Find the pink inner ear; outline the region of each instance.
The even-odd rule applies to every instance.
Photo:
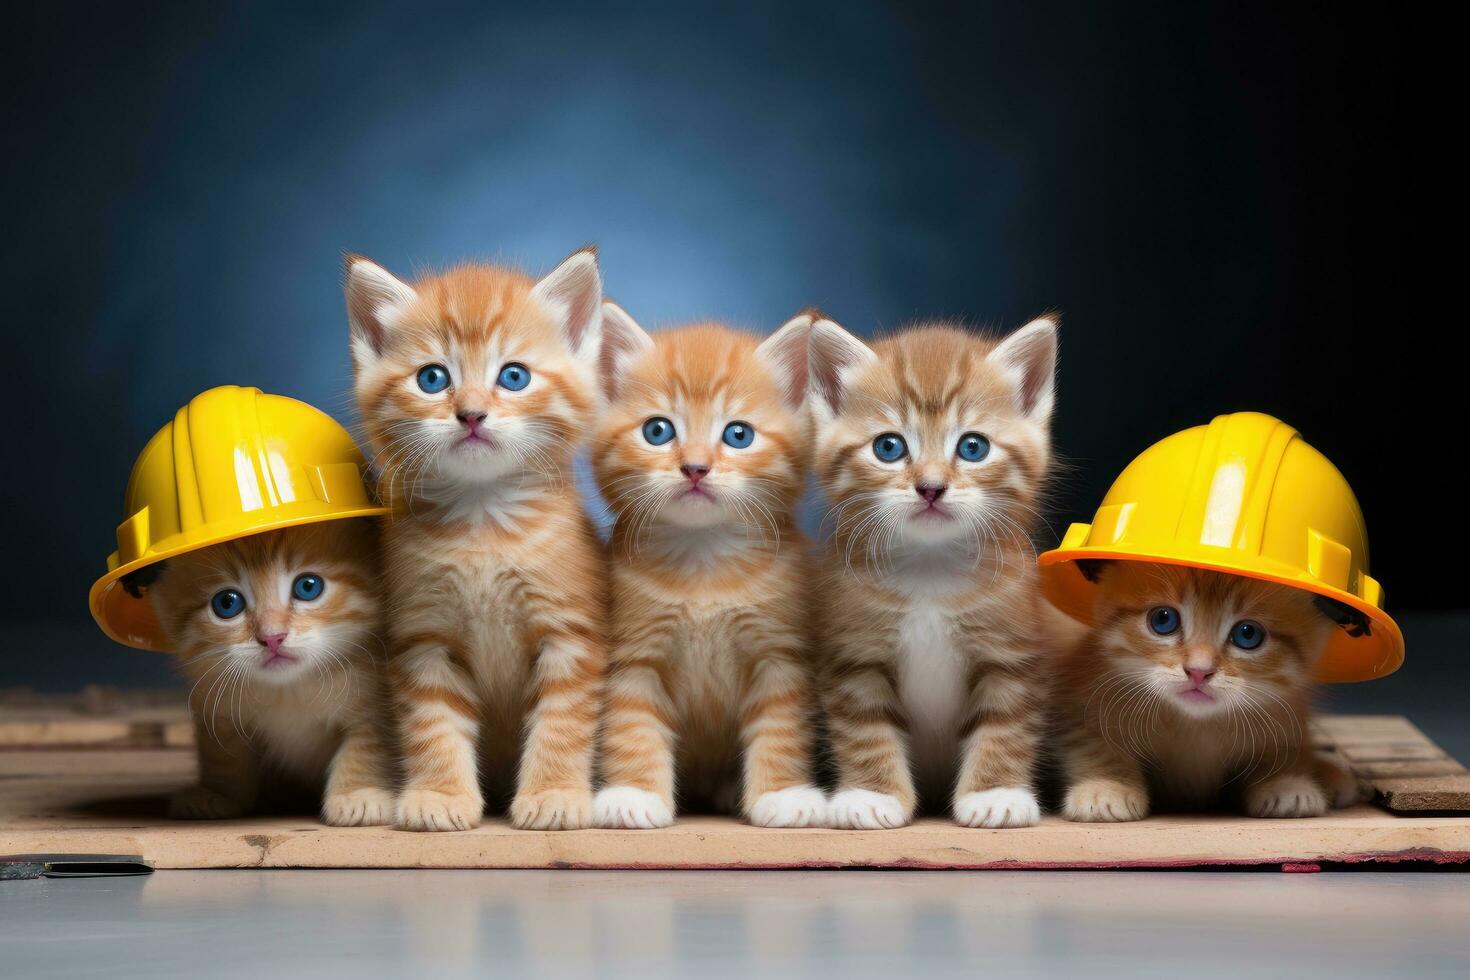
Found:
[[[762,351],[775,375],[785,402],[789,408],[799,407],[804,400],[808,382],[809,360],[805,336],[773,346],[762,344]]]
[[[1004,362],[1020,373],[1019,393],[1023,412],[1029,416],[1035,411],[1053,382],[1055,363],[1055,335],[1049,331],[1038,332],[1013,348],[1007,344],[1002,345]]]
[[[642,348],[639,338],[623,330],[613,326],[611,319],[604,315],[604,326],[602,347],[599,356],[598,372],[606,396],[610,399],[616,398],[622,373],[626,370],[629,363]]]
[[[809,362],[804,345],[792,343],[780,354],[784,376],[784,394],[789,407],[797,407],[803,403],[807,386]]]
[[[568,298],[568,322],[566,327],[568,340],[574,351],[580,351],[586,341],[595,317],[600,314],[601,295],[595,275],[588,277],[577,277],[581,280]]]
[[[367,302],[358,290],[351,290],[349,294],[348,301],[349,315],[351,322],[357,325],[360,333],[375,353],[381,354],[385,340],[383,326],[376,314],[375,303]]]
[[[812,335],[810,342],[811,352],[807,384],[814,386],[834,412],[841,412],[843,405],[844,387],[842,383],[842,372],[858,362],[858,353],[824,331],[818,331]]]
[[[359,332],[375,353],[382,354],[386,341],[386,329],[379,312],[382,307],[391,303],[394,298],[365,276],[359,276],[352,279],[347,292],[348,309],[350,321],[358,326]]]
[[[1021,392],[1022,406],[1024,411],[1029,414],[1035,410],[1047,380],[1047,372],[1033,360],[1028,362],[1022,377]]]
[[[538,284],[536,291],[543,300],[561,307],[566,311],[566,319],[562,326],[565,340],[574,353],[581,353],[591,334],[596,333],[594,327],[600,320],[602,297],[601,284],[594,255],[580,251],[567,260]]]

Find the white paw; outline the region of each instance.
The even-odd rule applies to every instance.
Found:
[[[365,787],[348,792],[331,794],[324,797],[321,810],[321,816],[324,823],[336,826],[369,826],[391,824],[395,818],[395,798],[392,792],[379,788]]]
[[[1034,795],[1028,788],[1003,787],[982,791],[966,793],[956,800],[954,806],[954,819],[959,825],[975,828],[1009,828],[1033,826],[1040,822],[1040,807]]]
[[[752,807],[749,816],[750,823],[756,826],[775,828],[799,828],[823,826],[826,821],[826,797],[820,790],[813,786],[801,785],[764,793],[758,797]]]
[[[475,794],[450,794],[429,790],[405,790],[396,801],[395,827],[405,830],[441,832],[472,829],[480,824],[483,814],[483,800]]]
[[[240,802],[217,791],[203,786],[193,786],[176,792],[170,799],[169,816],[174,819],[196,820],[237,818],[244,814],[246,808]]]
[[[911,816],[898,798],[892,795],[861,789],[839,790],[827,804],[827,826],[840,829],[894,829],[909,824]]]
[[[1328,797],[1313,779],[1299,775],[1278,776],[1247,791],[1245,800],[1247,813],[1253,817],[1268,818],[1299,818],[1320,816],[1328,810]]]
[[[1149,800],[1144,789],[1109,779],[1088,779],[1068,788],[1062,814],[1069,820],[1083,822],[1115,822],[1139,820],[1147,816],[1149,811]]]
[[[668,803],[655,793],[627,786],[610,786],[598,792],[593,802],[593,820],[596,827],[612,829],[653,829],[671,826],[674,821],[674,814]]]
[[[509,809],[510,821],[515,828],[526,830],[578,830],[592,826],[592,795],[587,789],[571,788],[553,788],[535,792],[522,792],[513,799]]]

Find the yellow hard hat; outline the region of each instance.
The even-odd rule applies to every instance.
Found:
[[[90,588],[89,603],[94,620],[111,639],[141,649],[167,650],[167,642],[134,573],[180,554],[267,531],[337,519],[381,516],[388,511],[371,501],[363,481],[364,460],[348,432],[328,415],[303,402],[249,388],[222,385],[194,397],[149,441],[134,464],[126,492],[124,522],[117,527],[118,550],[108,557],[108,571]]]
[[[1096,586],[1086,559],[1139,560],[1208,569],[1293,586],[1335,601],[1322,606],[1339,624],[1318,664],[1317,679],[1326,682],[1365,681],[1392,673],[1404,660],[1403,634],[1383,609],[1383,589],[1367,572],[1368,544],[1365,524],[1357,500],[1342,474],[1290,426],[1263,413],[1235,413],[1167,437],[1141,453],[1114,482],[1091,524],[1072,524],[1058,548],[1039,556],[1045,593],[1058,608],[1085,623],[1092,619]]]

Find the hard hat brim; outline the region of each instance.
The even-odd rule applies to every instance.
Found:
[[[1053,605],[1076,620],[1088,624],[1092,622],[1098,585],[1087,578],[1076,564],[1078,560],[1122,560],[1174,565],[1237,575],[1303,590],[1341,602],[1363,614],[1372,624],[1367,635],[1355,637],[1342,629],[1335,630],[1317,665],[1316,678],[1321,683],[1345,683],[1365,681],[1389,675],[1403,664],[1405,643],[1399,626],[1380,608],[1351,593],[1336,589],[1310,578],[1206,555],[1186,556],[1153,553],[1132,549],[1085,546],[1055,549],[1038,556],[1044,594]]]
[[[141,558],[111,570],[96,581],[89,591],[89,608],[96,623],[110,639],[130,647],[159,652],[171,652],[171,646],[165,639],[147,597],[135,598],[119,586],[123,578],[146,567],[208,547],[268,532],[338,520],[385,517],[390,513],[388,508],[375,505],[345,508],[320,505],[312,511],[264,521],[245,528],[202,528],[191,534],[178,535],[164,547],[149,552]]]

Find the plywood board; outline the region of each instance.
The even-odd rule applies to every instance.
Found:
[[[1203,866],[1237,864],[1315,865],[1327,862],[1470,862],[1470,817],[1433,814],[1394,815],[1374,806],[1362,806],[1307,820],[1256,820],[1235,816],[1162,816],[1131,824],[1085,825],[1048,817],[1036,828],[994,831],[967,829],[934,819],[897,831],[764,830],[723,818],[695,817],[662,831],[523,832],[494,819],[472,832],[418,835],[384,828],[328,828],[306,815],[211,822],[176,822],[163,816],[166,795],[193,777],[192,752],[176,749],[54,749],[0,751],[0,854],[61,852],[137,854],[156,867],[709,868],[884,867],[919,868],[1090,868]],[[1399,720],[1369,719],[1362,728],[1401,740],[1407,732]],[[1351,743],[1362,731],[1343,719]]]
[[[1470,812],[1470,772],[1435,744],[1407,719],[1395,716],[1325,716],[1316,722],[1318,743],[1339,753],[1356,775],[1375,790],[1376,798],[1383,806],[1398,812]]]

